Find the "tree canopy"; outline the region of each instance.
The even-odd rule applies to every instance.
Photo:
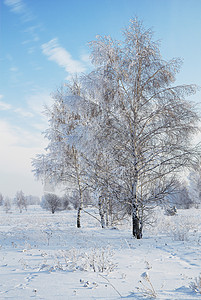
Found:
[[[146,29],[138,19],[132,19],[129,25],[123,32],[123,37],[121,41],[114,40],[109,36],[98,36],[96,40],[90,43],[91,51],[91,61],[94,66],[92,71],[77,78],[55,93],[53,107],[48,109],[50,120],[46,135],[49,140],[47,154],[38,156],[33,162],[36,176],[79,190],[80,198],[79,215],[83,205],[82,194],[85,189],[89,189],[99,201],[100,206],[111,215],[115,211],[126,211],[132,215],[132,233],[137,239],[142,237],[143,222],[147,209],[158,202],[165,201],[165,196],[174,189],[175,178],[179,172],[196,164],[200,155],[200,146],[192,144],[192,138],[199,130],[199,117],[192,102],[188,101],[187,97],[196,93],[197,87],[193,85],[175,85],[176,75],[180,70],[182,62],[178,57],[168,61],[162,58],[160,51],[159,43],[154,40],[153,33],[150,29]]]

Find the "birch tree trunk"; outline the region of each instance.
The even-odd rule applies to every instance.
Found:
[[[80,197],[80,201],[77,214],[77,228],[80,228],[81,227],[81,223],[80,218],[81,220],[81,212],[83,208],[83,197],[82,192],[83,191],[79,190]]]
[[[101,220],[101,227],[104,228],[105,228],[105,220],[103,208],[102,198],[100,195],[98,203],[99,209],[99,213]]]
[[[110,216],[109,207],[109,201],[110,200],[106,199],[106,226],[109,227],[109,214]]]
[[[79,204],[77,214],[77,228],[80,228],[81,226],[81,220],[80,222],[81,216],[81,212],[83,208],[83,195],[82,191],[81,182],[79,171],[79,167],[77,153],[76,149],[73,148],[74,161],[75,169],[77,180],[78,189],[79,193]]]
[[[137,205],[134,203],[132,203],[132,234],[135,238],[140,239],[142,238],[142,231],[140,225],[139,215],[139,211]]]
[[[140,225],[139,215],[139,211],[137,197],[137,177],[133,185],[132,190],[132,234],[135,238],[140,239],[142,238],[142,233]]]

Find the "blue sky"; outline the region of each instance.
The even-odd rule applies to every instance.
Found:
[[[23,190],[25,194],[42,195],[42,185],[34,179],[31,170],[31,159],[37,153],[41,153],[46,144],[41,133],[47,126],[47,121],[42,113],[44,104],[51,104],[50,94],[75,73],[88,72],[91,67],[89,59],[89,53],[88,42],[95,39],[97,34],[102,35],[110,35],[114,38],[121,39],[121,29],[128,25],[130,18],[137,16],[143,21],[145,26],[154,30],[156,40],[161,40],[161,51],[164,58],[170,59],[174,57],[181,57],[185,61],[178,77],[178,83],[193,83],[201,85],[201,0],[195,0],[0,0],[0,142],[0,193],[13,197],[17,190]],[[194,97],[195,102],[201,103],[201,92]]]

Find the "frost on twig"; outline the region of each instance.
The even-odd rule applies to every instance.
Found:
[[[190,284],[190,288],[195,292],[199,294],[201,294],[201,272],[198,278],[197,276],[194,281],[195,282],[191,282]]]
[[[58,251],[55,255],[55,261],[53,266],[48,265],[45,263],[40,269],[46,269],[51,270],[74,271],[78,270],[80,271],[84,271],[100,273],[105,273],[107,274],[113,271],[117,264],[112,261],[113,252],[108,248],[91,249],[90,251],[86,252],[81,252],[76,249],[72,248],[71,250],[67,251]]]
[[[106,280],[112,288],[116,291],[118,295],[122,298],[122,296],[112,283],[109,281],[109,279],[104,276],[100,274],[98,275],[100,276]]]
[[[144,281],[140,280],[139,282],[141,285],[140,289],[139,286],[137,289],[141,292],[142,292],[144,297],[149,298],[156,298],[157,296],[156,292],[151,282],[148,272],[145,272],[141,274],[141,276],[143,280]]]

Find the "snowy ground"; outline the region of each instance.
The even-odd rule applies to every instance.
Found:
[[[192,283],[195,285],[201,271],[201,211],[196,209],[186,210],[179,210],[177,216],[164,216],[161,211],[156,211],[157,224],[155,228],[146,229],[142,240],[132,239],[130,227],[126,226],[116,229],[101,229],[99,223],[88,215],[83,213],[81,230],[76,228],[76,211],[57,212],[53,215],[37,206],[29,206],[27,210],[20,214],[14,207],[10,213],[6,213],[0,206],[0,299],[83,299],[144,299],[148,296],[156,296],[156,299],[201,299],[201,294],[192,288]]]

